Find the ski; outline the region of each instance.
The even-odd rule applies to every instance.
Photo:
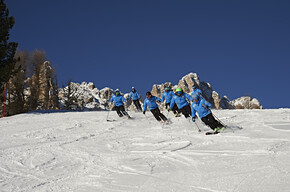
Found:
[[[111,119],[113,120],[107,119],[107,122],[113,122],[117,120]]]
[[[134,118],[129,116],[127,119],[128,120],[133,120]]]
[[[214,135],[219,134],[219,132],[215,132],[209,131],[210,132],[206,132],[205,135]]]
[[[165,122],[167,121],[160,121],[160,122],[162,126],[160,127],[164,128],[165,125],[169,125],[171,123],[169,121]]]

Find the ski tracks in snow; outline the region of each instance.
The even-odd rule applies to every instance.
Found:
[[[281,135],[279,130],[269,129],[269,124],[265,123],[259,113],[268,114],[264,112],[249,111],[251,112],[235,111],[226,110],[218,113],[222,120],[235,129],[235,133],[227,132],[212,136],[206,136],[202,133],[198,133],[193,123],[189,123],[184,117],[172,118],[172,124],[162,127],[153,117],[148,115],[149,124],[144,116],[140,113],[131,113],[136,117],[133,121],[117,117],[115,113],[109,115],[117,121],[109,122],[105,121],[107,112],[76,112],[60,114],[22,115],[10,118],[1,124],[0,157],[0,187],[4,192],[9,191],[114,191],[122,192],[133,191],[145,192],[150,191],[201,191],[274,191],[276,185],[282,191],[290,187],[288,181],[290,169],[289,159],[290,155],[289,133],[285,131],[285,135]],[[286,122],[285,115],[273,122]],[[202,130],[208,129],[200,125]],[[277,113],[277,118],[281,114]]]

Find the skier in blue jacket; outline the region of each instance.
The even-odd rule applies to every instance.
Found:
[[[193,98],[193,102],[191,107],[192,113],[192,121],[195,122],[196,116],[196,112],[197,112],[200,119],[208,126],[213,130],[216,132],[218,132],[222,130],[224,130],[224,126],[218,121],[214,118],[212,114],[210,108],[211,110],[212,105],[204,99],[202,98],[198,95],[194,95]]]
[[[119,117],[123,117],[123,115],[129,117],[127,118],[131,118],[127,112],[125,110],[124,106],[124,102],[126,102],[125,98],[121,95],[119,89],[116,89],[113,96],[111,97],[110,102],[113,103],[114,101],[114,105],[113,110],[117,110],[116,111]]]
[[[193,90],[191,94],[192,98],[194,95],[201,95],[202,93],[203,92],[194,85],[193,87],[192,85],[192,90]]]
[[[168,123],[168,119],[161,113],[156,102],[161,102],[161,99],[157,97],[153,96],[152,96],[151,92],[147,92],[146,94],[146,98],[144,102],[144,108],[143,112],[144,116],[147,109],[147,105],[149,108],[149,109],[152,113],[156,119],[157,121],[162,122],[161,120],[163,120],[163,122]]]
[[[140,95],[139,95],[134,87],[132,87],[132,91],[129,96],[128,99],[131,99],[132,98],[134,104],[138,112],[141,112],[142,111],[141,106],[139,100],[140,99]]]
[[[170,108],[173,109],[174,103],[176,103],[178,108],[182,113],[185,117],[186,118],[187,118],[191,116],[191,109],[189,104],[187,100],[191,101],[192,99],[193,98],[189,95],[185,93],[184,93],[182,89],[178,87],[176,90],[176,92],[172,99],[170,104]]]
[[[165,87],[165,92],[163,92],[162,97],[162,102],[166,101],[165,102],[165,108],[169,110],[170,103],[174,95],[173,91],[168,87]],[[175,103],[172,109],[172,110],[175,115],[175,116],[179,116],[177,104],[176,106],[176,103]]]

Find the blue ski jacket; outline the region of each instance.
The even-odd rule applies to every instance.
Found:
[[[115,106],[119,107],[120,106],[124,105],[123,101],[124,102],[126,102],[125,98],[121,95],[115,96],[117,95],[113,95],[111,98],[110,102],[114,102]]]
[[[190,101],[192,101],[192,97],[189,95],[185,93],[181,93],[183,94],[181,96],[175,95],[173,97],[170,104],[170,106],[171,110],[174,106],[174,102],[175,104],[176,102],[178,109],[180,109],[190,104],[188,103],[187,98]]]
[[[160,101],[161,103],[161,99],[157,97],[153,96],[149,97],[151,98],[146,98],[144,102],[144,111],[146,111],[147,107],[148,106],[150,110],[154,110],[154,109],[158,108],[158,106],[156,102],[156,101]]]
[[[173,91],[169,91],[167,92],[165,91],[162,95],[162,103],[165,99],[166,103],[170,103],[174,94]]]
[[[197,95],[201,95],[202,93],[203,92],[199,89],[197,88],[193,90],[191,94],[192,96]]]
[[[131,92],[128,98],[129,99],[133,98],[132,99],[133,101],[136,100],[140,99],[140,95],[136,92],[132,93],[134,92]]]
[[[212,105],[208,102],[200,97],[200,98],[197,102],[196,104],[193,100],[192,106],[191,104],[192,117],[195,117],[196,116],[196,112],[197,112],[199,117],[202,118],[206,116],[211,113],[210,108],[211,110]]]

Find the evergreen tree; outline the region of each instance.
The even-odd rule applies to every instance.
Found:
[[[29,61],[29,52],[27,51],[19,51],[21,52],[17,52],[15,56],[20,59],[15,63],[15,68],[20,69],[17,73],[16,73],[10,78],[8,83],[6,84],[8,89],[7,92],[8,96],[8,107],[7,105],[9,115],[12,115],[21,113],[27,111],[25,107],[25,88],[27,88],[26,78],[26,72]]]
[[[14,22],[14,17],[10,16],[9,18],[9,11],[4,2],[4,0],[0,0],[0,92],[3,93],[4,85],[14,73],[16,60],[14,57],[18,44],[15,42],[8,42],[9,38],[9,30],[14,26],[15,20]],[[0,97],[1,101],[3,100],[3,99],[2,93]]]

